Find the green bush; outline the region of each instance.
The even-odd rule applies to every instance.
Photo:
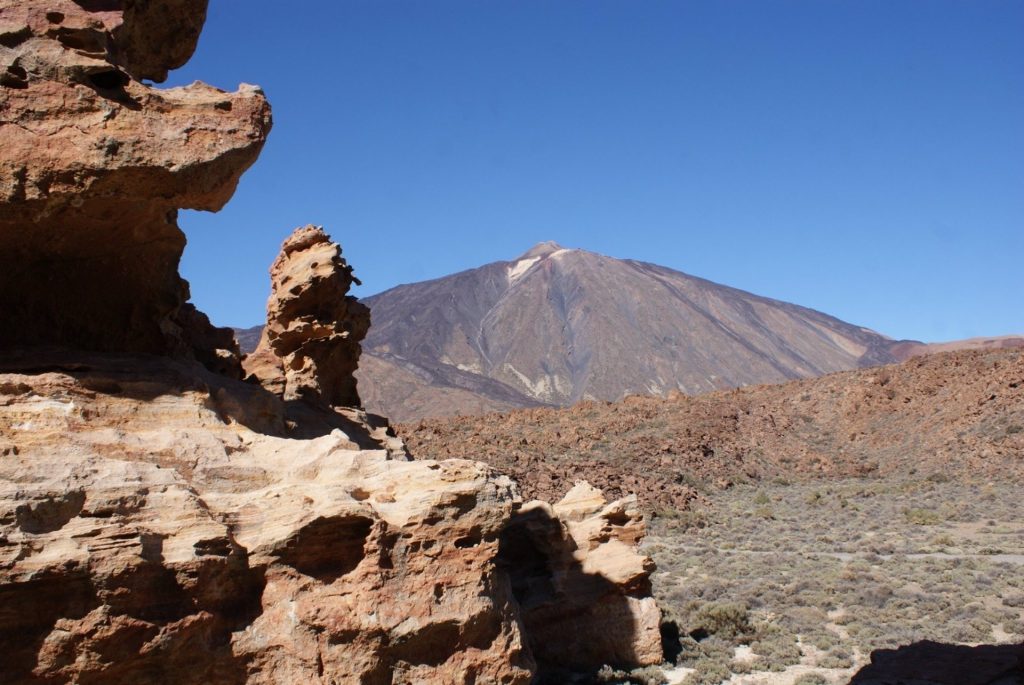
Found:
[[[853,666],[853,660],[851,654],[841,647],[835,647],[818,659],[817,666],[821,668],[840,669],[849,668]]]
[[[701,630],[721,638],[732,639],[749,635],[753,632],[747,607],[737,603],[711,603],[703,606],[690,617],[691,632]]]
[[[720,685],[723,681],[727,680],[731,677],[732,673],[728,666],[719,661],[711,660],[700,660],[695,666],[695,671],[688,675],[684,681],[683,685]]]
[[[829,685],[829,680],[824,675],[814,672],[810,672],[802,675],[794,681],[793,685]]]
[[[943,520],[939,513],[932,510],[920,508],[905,508],[902,512],[907,522],[916,525],[936,525],[942,522]]]
[[[796,640],[796,636],[775,626],[759,626],[759,636],[751,644],[752,649],[761,659],[759,663],[768,671],[781,671],[800,662],[802,652]]]
[[[608,685],[665,685],[668,681],[663,671],[655,666],[651,666],[636,668],[628,672],[612,668],[613,667],[604,664],[597,674],[596,682]]]

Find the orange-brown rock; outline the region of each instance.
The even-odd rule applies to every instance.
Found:
[[[651,665],[661,663],[663,655],[660,627],[661,614],[651,595],[650,575],[654,570],[654,562],[635,548],[645,534],[645,522],[633,495],[608,504],[600,491],[581,480],[554,506],[538,500],[527,503],[513,518],[502,535],[499,556],[511,578],[513,592],[520,605],[524,629],[543,678],[551,682],[562,682],[574,672],[594,673],[604,664]]]
[[[142,83],[141,79],[160,80],[191,56],[205,15],[206,0],[75,2],[63,0],[0,0],[0,307],[5,323],[0,329],[0,348],[48,344],[83,349],[190,355],[189,336],[179,310],[188,297],[188,286],[176,270],[186,240],[175,219],[178,208],[217,210],[229,199],[243,171],[256,159],[270,127],[270,109],[260,89],[244,85],[233,94],[197,82],[188,87],[159,90]]]
[[[194,362],[147,357],[27,353],[5,357],[0,383],[0,683],[147,683],[528,683],[537,674],[549,679],[568,670],[591,673],[605,663],[632,665],[660,662],[659,613],[649,595],[650,560],[633,551],[644,530],[634,498],[606,504],[598,491],[580,484],[558,505],[533,502],[522,509],[513,481],[478,462],[395,459],[382,447],[385,435],[356,420],[310,439],[286,438],[284,402],[260,387],[213,374]]]
[[[519,502],[512,481],[478,462],[394,460],[379,444],[379,438],[355,424],[304,441],[283,437],[283,402],[260,388],[208,372],[195,363],[142,357],[24,355],[7,357],[0,378],[0,658],[0,682],[9,683],[400,683],[528,683],[533,670],[507,577],[494,565],[501,530]]]
[[[370,325],[370,310],[347,293],[353,283],[359,284],[351,268],[341,256],[341,250],[320,227],[310,225],[296,229],[284,242],[280,254],[270,268],[272,292],[267,305],[267,321],[256,350],[244,360],[245,370],[265,387],[286,400],[300,400],[321,405],[358,407],[360,403],[354,375],[360,356],[360,341],[365,337]]]

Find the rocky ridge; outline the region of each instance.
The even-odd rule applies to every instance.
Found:
[[[161,91],[141,82],[160,79],[191,56],[207,8],[204,0],[90,3],[0,0],[0,256],[0,348],[0,681],[7,683],[466,683],[521,683],[551,677],[555,656],[571,650],[564,638],[530,634],[537,611],[575,631],[582,597],[603,623],[605,648],[574,656],[573,670],[592,673],[607,661],[624,666],[660,662],[659,612],[649,597],[650,560],[634,551],[644,522],[630,500],[606,504],[588,490],[585,503],[535,504],[524,512],[516,483],[477,460],[411,461],[385,422],[362,411],[352,376],[368,321],[365,308],[345,296],[354,276],[335,246],[319,228],[298,229],[274,264],[265,340],[245,383],[233,339],[185,302],[188,288],[176,271],[184,240],[173,219],[177,207],[216,209],[226,202],[243,170],[254,160],[270,125],[268,104],[255,87],[230,95],[202,84]],[[508,532],[533,511],[545,512],[545,541],[525,556],[511,553]],[[588,584],[526,598],[522,588],[562,584],[569,573]]]
[[[527,409],[505,413],[426,420],[397,426],[412,452],[437,459],[473,455],[516,477],[528,497],[551,498],[577,479],[586,479],[613,497],[635,491],[647,509],[685,509],[703,487],[726,487],[739,480],[857,476],[962,474],[995,479],[1024,479],[1024,349],[1003,349],[948,352],[916,357],[900,364],[832,374],[821,378],[717,392],[693,397],[677,394],[667,399],[634,396],[617,403],[587,402],[565,409]]]

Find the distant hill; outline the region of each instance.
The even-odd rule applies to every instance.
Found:
[[[627,395],[664,396],[673,391],[691,394],[754,384],[820,376],[832,372],[895,362],[931,351],[928,345],[914,341],[899,341],[808,308],[762,297],[649,263],[614,258],[549,242],[540,244],[514,260],[497,262],[434,280],[399,286],[364,300],[371,308],[373,321],[358,373],[360,393],[368,409],[398,421],[539,406],[568,406],[585,399],[617,400]],[[252,349],[260,333],[258,327],[238,332],[243,349]]]
[[[507,413],[422,420],[397,427],[413,455],[419,458],[478,458],[517,478],[526,497],[559,498],[577,479],[585,479],[615,496],[634,491],[648,507],[685,508],[700,488],[723,487],[742,480],[835,478],[855,476],[912,476],[936,479],[971,477],[1015,482],[1024,480],[1024,349],[994,349],[926,354],[895,365],[837,373],[818,378],[672,398],[631,397],[619,403],[585,402],[566,409],[526,409]]]

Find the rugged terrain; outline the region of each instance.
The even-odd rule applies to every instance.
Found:
[[[577,478],[584,478],[611,493],[635,492],[652,508],[683,509],[704,487],[777,478],[798,479],[943,473],[998,479],[1024,478],[1024,352],[1019,348],[941,353],[913,358],[901,364],[832,374],[821,378],[715,392],[693,397],[677,394],[668,399],[636,396],[617,403],[585,402],[567,409],[538,408],[475,416],[425,420],[398,427],[413,453],[435,458],[475,456],[516,477],[528,495],[546,497],[561,492]]]
[[[0,206],[0,311],[5,319],[0,331],[0,346],[46,344],[96,350],[191,354],[204,345],[196,339],[212,333],[188,306],[188,285],[177,273],[186,238],[175,222],[179,208],[218,210],[229,200],[242,173],[256,160],[270,128],[270,108],[260,89],[245,85],[232,94],[198,82],[183,88],[159,89],[144,85],[143,79],[161,81],[193,53],[205,15],[205,3],[192,0],[155,3],[24,0],[0,3]],[[218,346],[235,347],[228,332]]]
[[[339,248],[319,227],[300,227],[285,241],[271,269],[271,292],[261,344],[243,367],[231,330],[216,328],[187,301],[188,289],[176,270],[185,238],[174,222],[178,208],[216,209],[229,199],[241,174],[255,159],[269,130],[269,105],[254,86],[229,94],[202,84],[162,91],[150,85],[190,58],[205,16],[206,0],[0,2],[0,433],[0,683],[200,684],[287,683],[349,684],[561,682],[594,674],[607,664],[625,668],[656,664],[663,656],[659,610],[650,595],[652,563],[636,550],[646,524],[635,497],[611,500],[582,482],[558,502],[523,502],[515,482],[482,462],[413,460],[383,420],[363,412],[353,376],[368,323],[366,308],[346,294],[355,279]]]

